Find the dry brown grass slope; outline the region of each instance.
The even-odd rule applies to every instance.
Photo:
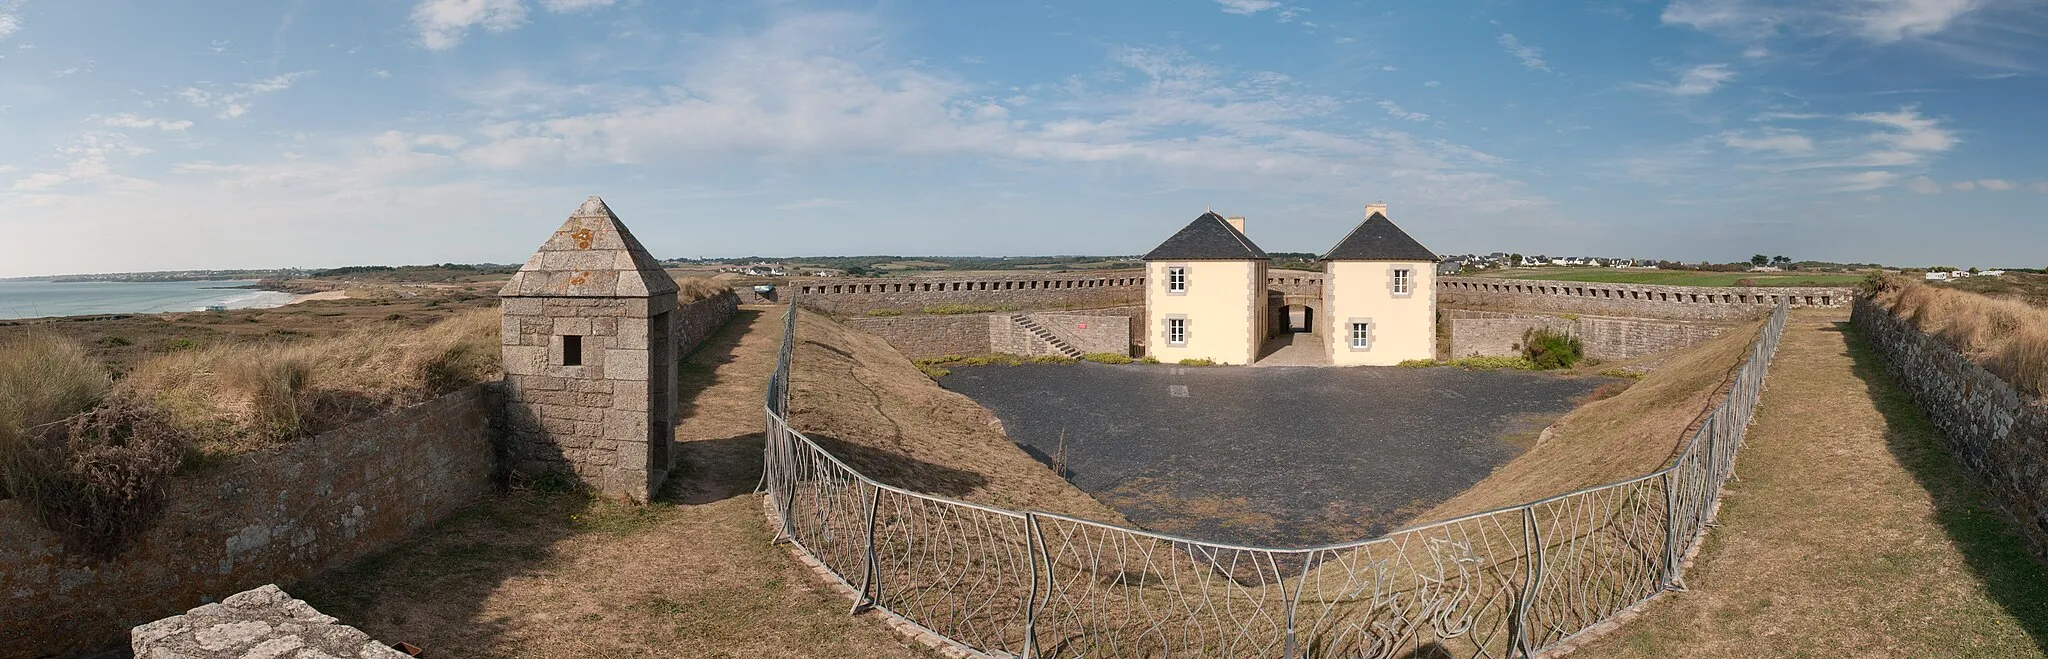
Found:
[[[1112,523],[1126,523],[1121,515],[1057,476],[1023,452],[1002,431],[994,415],[964,395],[942,389],[899,352],[878,337],[844,327],[821,315],[806,312],[800,317],[792,383],[791,423],[856,469],[883,482],[903,488],[1015,510],[1041,510]]]
[[[1995,298],[1979,294],[1932,286],[1914,280],[1895,279],[1875,298],[1895,315],[1909,320],[1919,329],[1942,340],[2020,389],[2039,395],[2048,395],[2048,310],[2017,299]]]
[[[1548,440],[1539,443],[1467,490],[1414,519],[1416,523],[1444,519],[1532,501],[1582,488],[1622,480],[1652,472],[1667,463],[1690,437],[1694,424],[1718,405],[1735,370],[1739,367],[1762,324],[1758,321],[1660,359],[1661,366],[1618,395],[1589,403],[1559,418]]]
[[[752,489],[760,474],[762,397],[780,339],[779,310],[750,307],[685,359],[679,378],[682,403],[677,435],[683,466],[656,504],[627,507],[569,494],[513,492],[485,501],[403,546],[347,569],[319,576],[289,591],[383,640],[412,642],[441,657],[929,658],[935,655],[902,642],[869,614],[848,616],[850,602],[828,590],[777,545]]]
[[[1926,419],[1892,383],[1875,356],[1835,310],[1795,310],[1767,381],[1767,388],[1720,511],[1721,526],[1709,532],[1705,547],[1685,579],[1691,590],[1669,595],[1651,605],[1642,616],[1574,657],[2042,657],[2048,642],[2048,574],[2027,552],[2005,516],[1940,448]]]

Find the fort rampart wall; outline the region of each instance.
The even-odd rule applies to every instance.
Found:
[[[1949,453],[1986,483],[1994,498],[2020,521],[2019,525],[2036,555],[2048,559],[2048,403],[2019,389],[1969,359],[1947,343],[1922,332],[1870,300],[1858,298],[1854,303],[1852,320],[1895,379],[1929,417]]]
[[[1849,305],[1853,292],[1846,288],[1820,287],[1698,287],[1470,277],[1444,277],[1438,280],[1439,303],[1444,305],[1650,318],[1723,321],[1750,320],[1766,315],[1781,299],[1793,307],[1839,307]]]
[[[971,314],[849,318],[843,322],[848,326],[878,336],[911,358],[1000,353],[1030,356],[1054,353],[1011,320],[1012,313]],[[1100,352],[1128,354],[1143,311],[1142,306],[1126,306],[1069,313],[1063,312],[1022,313],[1050,333],[1085,353]]]
[[[1455,309],[1442,309],[1444,320],[1450,327],[1450,358],[1476,356],[1508,356],[1520,354],[1524,336],[1530,329],[1543,328],[1576,336],[1583,342],[1584,355],[1607,360],[1621,360],[1678,349],[1700,343],[1725,333],[1732,324],[1715,322],[1658,320],[1584,315],[1563,315]]]
[[[948,305],[982,306],[1010,310],[1086,309],[1141,304],[1144,298],[1144,272],[1140,270],[1120,270],[1091,273],[996,274],[870,278],[837,277],[792,279],[777,288],[775,301],[786,300],[786,295],[799,294],[802,305],[829,313],[855,315],[874,310],[914,312],[930,307]],[[739,292],[766,301],[770,300],[753,292],[750,286]]]

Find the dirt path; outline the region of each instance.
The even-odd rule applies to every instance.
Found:
[[[294,586],[290,592],[385,641],[407,641],[445,657],[932,657],[932,653],[909,647],[876,621],[846,614],[850,603],[826,590],[775,545],[753,488],[760,474],[763,387],[781,337],[777,312],[748,307],[727,327],[686,359],[681,378],[678,436],[684,467],[654,506],[622,506],[567,494],[509,493],[479,504],[398,549]]]
[[[2042,657],[2048,633],[2048,573],[2024,551],[2006,514],[1987,505],[1982,490],[1940,449],[1926,420],[1895,387],[1841,312],[1795,311],[1769,377],[1768,388],[1722,509],[1721,520],[1687,579],[1692,591],[1673,594],[1651,606],[1644,616],[1573,656]]]

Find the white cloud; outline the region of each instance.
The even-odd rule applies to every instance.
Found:
[[[1942,186],[1937,182],[1925,176],[1917,176],[1909,181],[1908,188],[1914,193],[1926,195],[1939,194],[1942,190]]]
[[[552,12],[561,13],[583,11],[600,8],[608,7],[614,4],[616,0],[540,0],[543,7]]]
[[[1995,191],[2006,191],[2014,188],[2015,184],[2010,181],[2001,179],[1981,179],[1976,182],[1978,186],[1986,190]]]
[[[430,50],[446,50],[459,45],[471,27],[479,27],[492,32],[500,32],[516,28],[525,22],[527,11],[521,0],[421,0],[411,13],[411,19],[420,36],[421,45]]]
[[[2048,181],[2036,182],[2031,186],[2034,191],[2046,194],[2048,194]]]
[[[1431,80],[1424,83],[1423,82],[1423,86],[1428,87],[1440,87],[1442,83],[1436,80]]]
[[[1981,80],[1995,80],[2016,77],[2022,74],[2015,72],[1999,72],[1997,73],[1973,74],[1970,75],[1971,78]]]
[[[62,163],[59,167],[38,172],[17,180],[11,186],[11,190],[22,192],[42,191],[66,185],[96,183],[126,189],[148,187],[150,183],[114,174],[112,163],[113,158],[138,156],[151,152],[123,134],[103,131],[89,131],[78,135],[58,148],[55,154]]]
[[[1960,181],[1951,183],[1949,187],[1952,189],[1960,191],[1968,191],[1976,189],[1975,183],[1971,181]]]
[[[1249,15],[1279,7],[1283,4],[1273,0],[1216,0],[1217,4],[1221,6],[1225,13],[1244,15]]]
[[[22,24],[18,10],[25,0],[0,0],[0,41],[10,37],[21,29]]]
[[[1682,26],[1754,43],[1785,33],[1824,37],[1846,34],[1879,45],[1932,36],[1948,30],[1967,14],[1982,9],[1989,3],[1984,0],[1848,0],[1813,3],[1769,3],[1758,0],[1673,0],[1660,15],[1663,24]]]
[[[166,131],[183,131],[192,126],[193,122],[186,120],[179,120],[175,121],[156,118],[143,117],[132,113],[124,113],[112,116],[96,118],[104,125],[112,127],[131,128],[154,128]]]
[[[1785,154],[1799,154],[1810,153],[1815,149],[1812,138],[1794,133],[1770,132],[1760,136],[1746,136],[1736,132],[1722,133],[1722,141],[1727,146],[1747,151],[1772,151]]]
[[[1875,0],[1845,14],[1863,37],[1877,43],[1886,43],[1938,33],[1946,29],[1964,14],[1980,8],[1983,3],[1979,0]]]
[[[1898,177],[1896,173],[1885,171],[1866,171],[1841,175],[1834,178],[1834,184],[1829,190],[1835,192],[1858,192],[1872,190],[1888,186],[1894,182]]]
[[[389,70],[381,69],[373,69],[371,72],[374,77],[381,79],[389,79],[392,75]]]
[[[854,205],[852,201],[843,199],[825,198],[812,198],[782,204],[772,207],[776,210],[802,210],[846,207]]]
[[[1525,67],[1536,70],[1551,72],[1552,70],[1542,58],[1542,52],[1539,48],[1522,44],[1515,34],[1509,33],[1500,36],[1497,41],[1508,53],[1518,58]]]
[[[1692,67],[1684,72],[1681,78],[1671,90],[1675,95],[1703,95],[1711,92],[1723,84],[1735,78],[1735,74],[1726,64],[1711,64]]]
[[[1430,121],[1430,115],[1423,113],[1406,111],[1393,101],[1383,100],[1376,104],[1394,118],[1409,121]]]
[[[246,114],[252,107],[250,101],[255,97],[287,90],[299,80],[312,73],[311,71],[298,71],[245,83],[237,83],[228,91],[221,91],[218,85],[210,85],[207,89],[188,87],[179,92],[179,96],[195,107],[214,109],[220,118],[235,118]]]
[[[1884,113],[1871,113],[1852,115],[1851,119],[1890,127],[1894,130],[1878,135],[1876,139],[1889,143],[1901,150],[1913,152],[1946,152],[1959,142],[1953,132],[1940,127],[1940,120],[1923,116],[1917,110],[1917,106],[1907,106],[1896,112]]]

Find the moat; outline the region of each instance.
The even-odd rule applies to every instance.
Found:
[[[1068,479],[1148,529],[1210,541],[1300,547],[1353,540],[1380,534],[1473,485],[1526,448],[1545,425],[1574,406],[1572,401],[1610,380],[1512,371],[1475,371],[1451,368],[1184,367],[1168,365],[1118,365],[1086,364],[954,367],[941,385],[972,398],[995,413],[1015,441],[1048,465],[1059,460],[1063,441]]]

